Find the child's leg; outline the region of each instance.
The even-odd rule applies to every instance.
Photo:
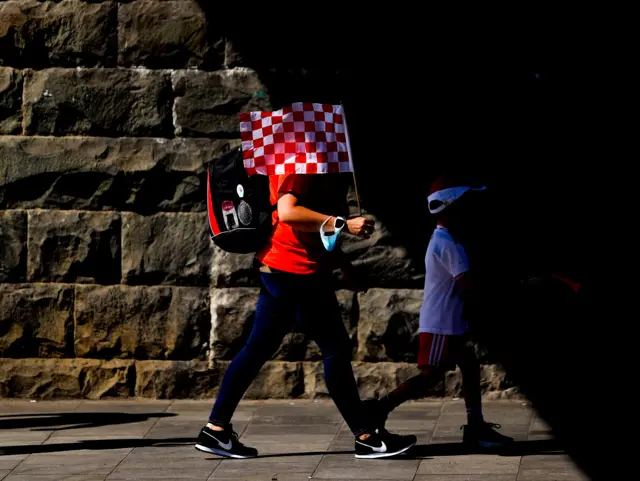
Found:
[[[428,391],[428,390],[436,385],[442,377],[442,371],[433,366],[426,366],[421,368],[421,372],[417,375],[405,381],[393,391],[380,399],[381,405],[386,415],[405,402],[411,399],[417,399],[423,397]]]
[[[478,425],[484,423],[482,409],[480,379],[480,368],[473,343],[467,339],[461,338],[455,342],[460,342],[458,358],[458,364],[462,373],[463,385],[463,393],[469,425]]]
[[[480,368],[473,343],[462,337],[451,338],[452,350],[455,343],[456,356],[463,378],[463,394],[467,411],[468,425],[464,427],[463,442],[468,444],[487,448],[503,446],[513,442],[512,438],[502,435],[493,429],[501,426],[490,423],[485,423],[482,412],[480,378]]]
[[[422,397],[442,379],[446,370],[445,366],[448,359],[448,336],[429,333],[420,333],[420,346],[418,354],[418,366],[420,369],[420,373],[404,382],[393,391],[379,400],[378,407],[382,411],[381,416],[386,420],[387,415],[396,408],[408,400]]]

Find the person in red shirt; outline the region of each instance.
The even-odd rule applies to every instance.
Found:
[[[395,435],[374,426],[374,421],[367,418],[360,399],[351,364],[351,342],[344,325],[332,281],[332,272],[339,266],[349,273],[349,266],[339,252],[331,248],[332,239],[342,230],[363,239],[369,238],[374,231],[374,220],[363,216],[347,219],[346,186],[339,174],[308,175],[290,174],[270,177],[271,202],[278,205],[272,217],[273,230],[266,244],[257,254],[260,272],[261,288],[251,333],[244,347],[232,361],[227,369],[207,425],[202,428],[195,447],[201,451],[237,458],[256,457],[257,449],[242,445],[232,428],[231,418],[244,394],[262,367],[275,354],[295,319],[305,334],[316,342],[322,352],[326,385],[333,400],[355,437],[356,458],[376,458],[392,456],[406,451],[416,443],[416,437]]]

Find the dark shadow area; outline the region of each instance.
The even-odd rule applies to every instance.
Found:
[[[183,445],[191,445],[197,442],[195,438],[140,439],[139,439],[128,439],[92,440],[80,440],[74,443],[56,443],[36,445],[1,446],[0,455],[10,455],[37,454],[72,451],[79,450],[94,450],[99,451],[103,450],[148,447],[171,447]]]
[[[63,431],[75,429],[92,428],[103,426],[135,423],[154,418],[175,417],[176,413],[134,413],[112,412],[71,412],[67,413],[34,413],[7,415],[0,415],[0,430],[21,429],[31,429],[35,431]]]
[[[448,443],[417,445],[407,452],[406,456],[413,458],[422,458],[439,456],[453,456],[473,454],[489,454],[505,456],[524,456],[544,454],[547,455],[562,455],[567,453],[565,451],[556,440],[537,440],[533,441],[518,441],[508,448],[504,449],[493,449],[477,450],[471,451],[461,443]]]
[[[605,400],[593,392],[594,380],[604,377],[604,359],[618,359],[613,343],[602,343],[602,332],[589,326],[601,324],[596,302],[601,295],[598,248],[603,239],[597,229],[605,216],[604,183],[613,176],[602,174],[612,146],[611,117],[604,112],[611,93],[598,35],[578,22],[550,24],[555,14],[532,10],[517,19],[496,15],[452,15],[400,6],[348,10],[330,3],[312,11],[271,6],[247,25],[244,7],[233,3],[211,5],[202,0],[212,38],[226,37],[234,48],[229,63],[253,68],[260,74],[276,109],[295,101],[343,103],[346,110],[362,206],[381,220],[420,266],[434,224],[425,206],[431,180],[448,171],[489,187],[477,217],[485,231],[469,247],[473,263],[486,274],[486,314],[477,320],[473,331],[493,362],[502,364],[575,461],[591,478],[608,461],[602,451],[608,437]],[[582,283],[578,295],[547,277],[554,272]],[[540,283],[525,281],[535,275],[545,280]]]

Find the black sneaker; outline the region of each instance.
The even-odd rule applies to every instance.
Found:
[[[399,435],[391,434],[383,428],[377,428],[366,440],[361,440],[356,438],[355,443],[356,458],[363,458],[367,459],[388,457],[400,454],[408,450],[416,444],[417,440],[416,436],[412,435]]]
[[[500,429],[501,425],[497,424],[489,423],[484,422],[476,426],[472,425],[465,425],[460,428],[463,429],[463,443],[471,446],[485,448],[498,448],[506,446],[513,443],[514,439],[499,433],[494,429]]]
[[[198,438],[195,448],[201,451],[228,457],[244,459],[245,458],[252,458],[257,456],[258,452],[255,448],[248,447],[239,442],[237,433],[233,432],[231,424],[223,431],[215,431],[205,426],[200,432]]]
[[[362,406],[366,413],[366,417],[370,424],[370,428],[373,430],[377,428],[383,428],[385,425],[388,417],[388,413],[383,406],[383,403],[378,399],[375,398],[363,401],[362,402]]]

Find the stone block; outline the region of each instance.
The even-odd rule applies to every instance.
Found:
[[[480,379],[481,391],[485,398],[492,400],[503,399],[521,399],[523,397],[519,389],[499,365],[491,364],[483,364],[481,367],[481,381]],[[447,373],[445,380],[445,391],[447,396],[460,397],[463,395],[462,389],[463,383],[462,374],[459,368]]]
[[[400,362],[353,362],[353,369],[361,399],[367,399],[383,396],[394,390],[405,381],[419,373],[416,364]],[[509,381],[505,373],[498,365],[483,365],[481,369],[480,387],[484,397],[491,400],[500,399],[522,399],[523,397],[519,392],[518,388]],[[304,362],[305,382],[305,397],[310,398],[330,396],[324,380],[324,370],[321,362]],[[459,368],[445,374],[444,378],[425,393],[425,397],[462,397],[462,375]]]
[[[0,211],[0,283],[5,282],[11,282],[16,283],[25,281],[26,277],[27,251],[27,217],[25,211],[11,210]]]
[[[358,344],[357,359],[361,361],[381,361],[416,362],[419,345],[418,329],[419,325],[419,314],[423,297],[423,291],[415,289],[381,289],[375,288],[359,294],[358,301],[360,312],[360,319],[358,325]]]
[[[135,393],[136,397],[159,399],[208,399],[213,397],[217,394],[220,382],[221,374],[220,370],[217,366],[209,367],[209,363],[205,361],[136,361],[136,380]]]
[[[420,373],[415,363],[389,362],[353,362],[353,369],[361,398],[366,399],[383,396],[394,390],[405,381]],[[482,365],[481,370],[481,390],[483,397],[488,400],[507,399],[520,399],[524,398],[514,384],[509,381],[504,371],[498,365]],[[305,397],[310,398],[329,396],[324,379],[322,362],[304,362],[305,380]],[[458,367],[456,370],[448,371],[442,379],[426,392],[424,397],[462,397],[462,376]]]
[[[251,331],[260,288],[213,288],[211,300],[212,312],[212,359],[231,360],[243,347]],[[317,346],[299,331],[293,318],[289,321],[291,325],[290,331],[285,337],[279,349],[274,355],[273,359],[287,361],[296,361],[321,359],[321,354]],[[355,345],[357,318],[355,296],[353,292],[344,290],[336,293],[340,304],[344,323]]]
[[[197,1],[193,0],[167,1],[141,0],[120,5],[118,12],[118,64],[125,67],[140,66],[157,69],[199,68],[205,70],[221,69],[224,59],[224,41],[221,37],[211,45],[207,36],[207,20]]]
[[[27,270],[29,282],[66,282],[111,284],[120,282],[120,268],[121,260],[120,241],[120,214],[109,212],[45,211],[29,211],[28,252]]]
[[[215,361],[211,363],[174,361],[136,361],[137,374],[136,395],[143,397],[166,398],[194,398],[198,399],[209,398],[216,396],[229,363],[228,361]],[[274,361],[270,361],[264,365],[244,395],[244,399],[279,399],[296,398],[304,395],[304,372],[302,363]]]
[[[218,156],[225,145],[232,145],[227,141],[204,139],[171,139],[83,137],[0,137],[0,209],[13,208],[41,208],[128,211],[147,214],[162,211],[206,211],[206,186],[205,163]]]
[[[304,374],[303,363],[299,362],[270,361],[265,364],[247,391],[244,397],[247,399],[284,399],[300,397],[304,395]]]
[[[382,362],[375,363],[361,362],[353,362],[353,369],[361,399],[367,399],[381,396],[392,391],[404,381],[419,372],[415,364]],[[319,362],[304,362],[305,380],[305,397],[310,398],[329,396],[324,379],[323,363]]]
[[[47,1],[21,0],[0,2],[0,65],[9,65],[20,68],[30,67],[40,69],[52,66],[74,67],[79,66],[91,67],[96,66],[115,67],[117,48],[117,1],[89,2],[77,0]]]
[[[73,357],[74,301],[74,286],[63,285],[0,284],[0,357],[13,358],[46,357]]]
[[[116,137],[125,136],[169,137],[173,131],[171,107],[172,99],[171,85],[168,74],[162,71],[111,69],[67,69],[54,68],[38,71],[27,71],[25,78],[24,99],[24,127],[26,135],[80,135]]]
[[[254,264],[255,254],[239,254],[226,252],[212,243],[211,276],[211,283],[212,287],[220,288],[241,287],[255,287],[259,286],[259,277],[258,270]]]
[[[181,360],[204,359],[210,331],[210,319],[208,290],[194,287],[131,287],[119,286],[78,286],[76,293],[76,317],[75,352],[78,357],[99,358],[131,358],[143,360]]]
[[[5,359],[0,361],[0,397],[9,397],[42,400],[53,399],[76,398],[99,399],[111,397],[128,397],[133,395],[134,371],[132,361],[110,361],[79,359]]]
[[[142,216],[130,213],[123,213],[122,236],[122,282],[131,285],[157,285],[162,284],[200,286],[208,286],[209,276],[212,243],[209,237],[209,227],[206,213],[168,214],[163,213],[151,216]]]
[[[416,364],[396,362],[354,362],[354,371],[361,398],[366,399],[383,396],[397,388],[404,381],[414,376],[419,372]],[[440,383],[425,394],[431,396],[442,394],[442,383]]]
[[[22,72],[9,67],[0,67],[0,134],[18,134],[22,132],[22,112],[21,108],[22,104],[23,78]],[[0,9],[2,8],[0,3]]]
[[[211,354],[213,359],[230,360],[241,350],[252,328],[256,305],[260,289],[256,288],[214,288],[211,292],[211,322],[212,326],[211,337]]]
[[[374,233],[370,238],[365,240],[349,235],[343,235],[341,242],[341,247],[344,252],[368,287],[403,288],[422,288],[424,284],[424,264],[422,260],[418,263],[410,256],[406,248],[401,245],[384,224],[376,220]],[[376,217],[369,214],[364,214],[370,217]]]
[[[212,72],[192,71],[177,71],[172,74],[172,79],[175,97],[174,112],[175,134],[179,136],[192,137],[220,137],[227,138],[231,136],[239,137],[239,112],[259,110],[271,110],[269,97],[256,72],[245,68],[237,68]]]

